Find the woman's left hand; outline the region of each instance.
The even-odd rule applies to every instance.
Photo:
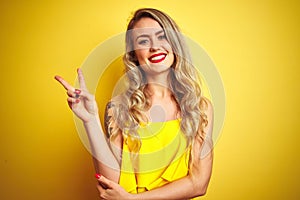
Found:
[[[133,195],[125,191],[126,190],[119,185],[119,184],[108,179],[103,176],[102,176],[98,179],[99,185],[98,183],[97,188],[98,190],[100,195],[100,199],[107,200],[127,200],[132,199]]]

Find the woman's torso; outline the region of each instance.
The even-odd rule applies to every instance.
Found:
[[[188,171],[189,155],[189,149],[187,148],[187,144],[185,136],[180,130],[180,120],[171,120],[164,122],[151,122],[146,125],[139,127],[138,132],[140,136],[142,144],[138,156],[132,157],[129,152],[126,140],[123,141],[122,162],[119,184],[125,188],[125,190],[131,193],[137,193],[153,189],[161,186],[187,175]]]

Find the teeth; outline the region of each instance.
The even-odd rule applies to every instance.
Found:
[[[154,60],[159,60],[165,57],[165,55],[159,55],[161,56],[157,56],[150,59],[153,60],[156,61]]]

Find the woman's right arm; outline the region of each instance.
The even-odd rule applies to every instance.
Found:
[[[67,99],[69,106],[76,116],[82,120],[84,126],[89,139],[91,150],[93,156],[96,173],[99,173],[109,178],[114,182],[118,183],[120,174],[120,166],[118,161],[112,152],[104,133],[99,119],[97,103],[96,103],[94,95],[90,94],[87,89],[85,83],[84,77],[81,68],[77,70],[80,89],[76,89],[72,86],[60,76],[55,76],[56,80],[61,83],[66,90],[69,97]]]
[[[115,182],[118,183],[120,174],[120,167],[119,163],[112,152],[108,144],[107,138],[105,136],[101,127],[99,117],[96,117],[87,122],[83,122],[84,124],[85,129],[89,139],[92,154],[93,154],[94,165],[95,167],[96,173],[108,176]]]

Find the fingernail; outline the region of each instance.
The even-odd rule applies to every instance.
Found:
[[[96,179],[98,179],[102,176],[100,174],[96,173],[95,176]]]
[[[82,93],[81,92],[81,90],[77,89],[75,89],[75,93],[78,94]]]
[[[80,99],[76,99],[75,103],[79,103],[80,101]]]

